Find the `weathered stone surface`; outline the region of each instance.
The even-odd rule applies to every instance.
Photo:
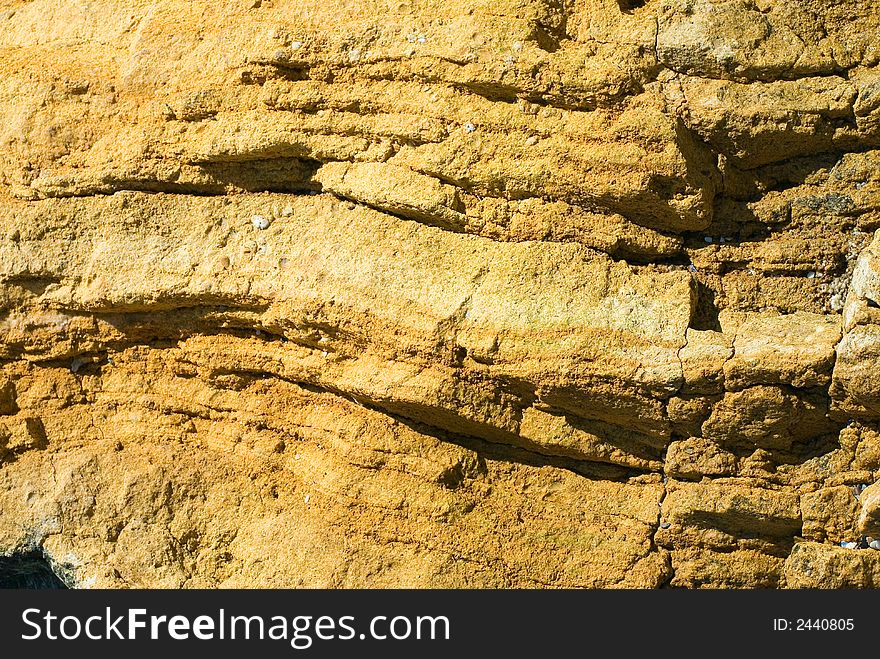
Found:
[[[355,586],[368,579],[379,585],[535,586],[566,583],[572,586],[659,585],[666,577],[664,561],[649,549],[663,490],[662,485],[594,481],[551,466],[530,466],[450,444],[330,393],[318,393],[289,382],[228,371],[212,384],[188,375],[192,354],[182,350],[131,348],[105,363],[80,370],[83,398],[44,415],[55,471],[44,470],[46,455],[32,450],[2,470],[3,546],[24,550],[43,543],[72,583],[99,586]],[[30,366],[22,379],[26,395],[41,382],[62,381],[70,375],[68,369]],[[156,377],[155,367],[174,364],[167,374]],[[263,548],[272,537],[272,552]]]
[[[875,2],[687,0],[665,2],[429,0],[417,3],[107,1],[96,10],[69,0],[8,1],[0,15],[0,507],[0,556],[40,550],[71,586],[596,587],[875,587],[878,552],[839,546],[880,532],[874,489],[880,477],[880,245],[880,13]]]
[[[782,387],[770,387],[761,385],[734,392],[729,392],[712,407],[711,414],[702,425],[701,435],[720,444],[735,446],[753,446],[771,450],[790,450],[793,444],[836,431],[836,425],[827,419],[827,407],[822,400],[787,392]]]
[[[708,550],[684,549],[671,552],[671,562],[674,576],[669,583],[670,587],[689,588],[773,588],[781,585],[784,565],[784,559],[753,550],[737,550],[726,552],[720,552]]]
[[[835,544],[856,541],[859,536],[856,523],[859,507],[852,487],[841,485],[801,494],[801,505],[803,521],[803,538],[820,542],[827,540]]]
[[[664,467],[665,473],[674,478],[693,480],[699,480],[705,476],[733,476],[737,471],[737,457],[732,453],[721,448],[709,440],[699,437],[695,437],[688,439],[671,443],[667,449]]]
[[[791,554],[786,561],[784,570],[786,586],[790,588],[877,588],[880,584],[880,552],[867,550],[856,550],[809,542],[798,542],[794,547]]]
[[[859,494],[860,510],[858,520],[858,527],[861,533],[871,536],[880,536],[880,487],[875,482]]]
[[[797,388],[828,386],[833,365],[835,348],[841,337],[840,322],[836,316],[821,316],[816,314],[797,313],[788,315],[757,315],[748,317],[737,327],[733,357],[724,364],[725,385],[728,390],[739,389],[752,385],[787,384]]]
[[[661,546],[678,549],[693,546],[702,546],[717,550],[752,549],[772,554],[791,544],[793,535],[801,529],[802,523],[798,497],[793,493],[752,487],[734,480],[720,480],[709,483],[693,483],[670,481],[667,485],[667,494],[662,504],[661,517],[669,526],[658,530],[655,539]]]
[[[853,270],[853,276],[843,315],[846,332],[838,346],[831,392],[841,410],[848,414],[874,418],[880,416],[880,392],[877,387],[877,366],[880,362],[880,316],[877,312],[875,298],[880,296],[876,274],[880,268],[880,232],[860,254]]]

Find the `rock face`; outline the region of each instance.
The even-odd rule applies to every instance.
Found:
[[[872,587],[880,584],[880,552],[867,547],[880,526],[880,233],[880,27],[877,0],[799,2],[550,0],[288,1],[208,2],[109,0],[97,7],[64,0],[0,1],[0,466],[0,556],[44,556],[69,587]]]

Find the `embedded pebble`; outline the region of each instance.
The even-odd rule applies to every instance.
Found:
[[[301,48],[303,46],[302,42],[297,41],[293,41],[290,46],[292,50],[297,50]]]
[[[692,273],[696,273],[697,271],[697,269],[695,265],[691,264],[689,265],[688,266],[688,270]]]
[[[360,49],[354,49],[348,52],[348,59],[353,62],[359,59],[361,53]]]
[[[667,522],[661,522],[659,526],[660,526],[661,529],[667,529],[671,527],[671,523]]]
[[[705,242],[710,244],[711,242],[712,244],[713,240],[711,236],[705,236],[704,239]]]
[[[876,550],[880,550],[880,540],[873,540],[869,543],[869,547]]]
[[[512,44],[512,48],[513,50],[518,52],[522,50],[522,43],[518,41],[517,41]]]
[[[251,222],[253,226],[257,229],[262,230],[267,229],[270,225],[270,221],[262,216],[256,215],[251,218]]]
[[[840,543],[840,547],[847,549],[855,549],[858,543],[854,542],[850,542],[844,541]]]
[[[528,137],[525,141],[525,145],[528,146],[533,146],[537,144],[538,140],[537,136],[532,136]]]
[[[472,133],[476,130],[476,126],[474,124],[469,122],[465,124],[463,128],[466,133]]]
[[[808,271],[805,276],[807,277],[805,278],[811,279],[816,278],[817,274],[815,271]]]
[[[426,39],[425,35],[419,35],[417,40],[419,44],[423,44],[426,43]]]

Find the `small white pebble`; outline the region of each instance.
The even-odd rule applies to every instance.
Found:
[[[847,542],[845,541],[840,543],[840,547],[847,549],[854,549],[858,546],[856,542]]]
[[[756,275],[756,271],[754,268],[750,268],[747,270],[748,274],[753,276]]]
[[[697,269],[695,265],[691,264],[689,265],[688,266],[688,270],[692,273],[696,273],[697,271]]]
[[[513,50],[518,52],[522,50],[522,43],[518,41],[517,41],[512,44],[512,48]]]
[[[293,214],[293,210],[292,206],[289,205],[285,207],[281,213],[281,215],[285,217],[289,216]]]
[[[262,230],[267,229],[270,225],[270,221],[262,216],[256,215],[251,218],[251,222],[253,226],[257,229]]]
[[[472,133],[476,130],[476,126],[474,124],[469,122],[465,124],[463,128],[466,133]]]
[[[328,356],[328,352],[326,351],[322,351],[322,355],[323,357],[327,357]]]
[[[303,46],[302,42],[298,41],[294,41],[290,46],[292,50],[299,50]]]
[[[359,59],[361,53],[360,49],[354,49],[348,52],[348,59],[353,62]]]
[[[425,35],[419,35],[417,40],[419,44],[425,44],[427,39],[426,39]]]
[[[712,237],[710,236],[705,236],[704,238],[704,242],[708,243],[712,243],[713,241]]]
[[[406,38],[409,43],[415,43],[417,40],[418,36],[413,33],[409,33]]]
[[[869,547],[876,550],[880,550],[880,540],[874,540],[869,543]]]
[[[310,495],[308,494],[306,494],[304,498],[304,502],[307,504],[309,503],[310,499]]]
[[[726,240],[724,237],[720,237],[719,239],[719,243],[722,244],[724,244]]]
[[[261,330],[257,329],[255,332],[256,336],[260,337],[263,334]]]
[[[533,135],[533,136],[528,137],[525,141],[525,145],[528,146],[532,146],[536,145],[538,141],[538,137]]]
[[[667,522],[661,522],[659,526],[660,526],[661,529],[667,529],[671,527],[671,523]]]
[[[815,278],[817,274],[815,271],[808,271],[805,276],[807,277],[805,278],[811,279]]]

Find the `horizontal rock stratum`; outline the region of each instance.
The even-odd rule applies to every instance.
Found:
[[[880,4],[875,0],[755,3],[732,0],[305,1],[263,0],[241,2],[10,0],[0,3],[0,485],[0,557],[42,555],[70,587],[872,587],[880,585],[880,494],[880,159]]]

